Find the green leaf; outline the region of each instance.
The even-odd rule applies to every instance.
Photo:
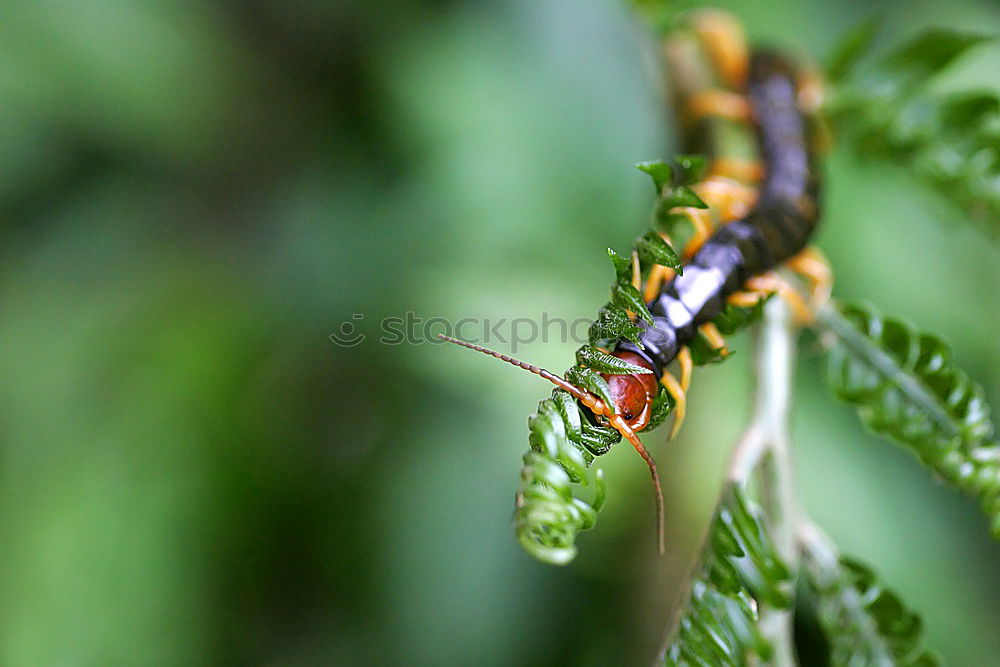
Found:
[[[610,409],[614,410],[614,403],[607,382],[603,379],[599,373],[591,369],[579,366],[574,366],[566,371],[565,377],[570,383],[595,395],[605,403]]]
[[[648,264],[657,264],[675,269],[678,273],[682,272],[682,262],[672,247],[656,232],[649,231],[637,240],[635,248],[641,262]]]
[[[599,311],[597,318],[588,331],[588,339],[591,345],[596,345],[604,341],[611,341],[624,338],[641,347],[638,335],[641,331],[640,327],[633,322],[624,309],[610,302]]]
[[[592,346],[584,346],[578,349],[576,355],[577,363],[592,369],[600,373],[624,375],[633,374],[650,374],[654,371],[647,368],[630,363],[620,358],[602,351]]]
[[[616,253],[614,249],[608,247],[607,253],[615,269],[616,275],[618,279],[627,281],[631,279],[632,266],[630,256],[622,256]]]
[[[922,622],[919,616],[908,610],[893,592],[883,587],[870,569],[855,560],[839,557],[825,538],[812,537],[802,540],[803,569],[819,622],[830,647],[829,664],[900,665],[940,665],[938,657],[923,647]]]
[[[708,205],[688,186],[683,185],[664,189],[659,205],[662,210],[667,210],[679,207],[692,207],[702,209],[707,209]]]
[[[837,42],[830,55],[826,69],[828,78],[833,84],[846,78],[858,61],[870,51],[873,42],[879,31],[882,21],[881,16],[877,14],[869,17],[850,30]]]
[[[608,452],[612,446],[621,441],[622,437],[620,433],[612,427],[608,426],[598,426],[593,424],[587,419],[583,419],[582,424],[582,431],[579,444],[586,448],[588,452],[595,456],[600,456]]]
[[[828,109],[840,136],[850,141],[865,158],[875,157],[896,163],[961,208],[963,215],[976,222],[994,238],[1000,238],[1000,144],[997,94],[992,91],[967,91],[946,95],[924,90],[926,83],[968,50],[996,37],[952,31],[935,31],[923,34],[885,57],[865,74],[847,78],[840,85]]]
[[[964,216],[978,223],[995,238],[1000,235],[1000,147],[996,130],[999,113],[1000,100],[991,92],[968,91],[946,96],[930,95],[913,98],[904,104],[871,103],[871,107],[840,119],[843,126],[854,125],[846,134],[854,137],[856,145],[867,156],[884,158],[901,165],[963,210]]]
[[[654,430],[662,424],[673,410],[675,406],[675,400],[665,388],[660,384],[657,395],[652,402],[650,419],[647,424],[641,431],[644,432]]]
[[[731,484],[725,490],[712,522],[697,572],[692,582],[691,592],[665,653],[665,665],[705,664],[710,665],[738,665],[769,661],[774,651],[757,626],[762,608],[789,609],[790,571],[781,561],[769,536],[760,508],[748,498],[743,485]]]
[[[942,129],[967,131],[971,128],[977,128],[989,120],[994,119],[1000,114],[1000,99],[991,91],[966,91],[946,97],[940,106],[939,119],[939,125]]]
[[[584,436],[586,420],[582,419],[577,401],[564,391],[556,388],[550,398],[540,402],[536,413],[529,418],[529,441],[532,448],[524,454],[520,488],[515,502],[515,531],[520,544],[530,554],[545,563],[564,565],[571,561],[577,553],[575,539],[578,532],[592,528],[605,499],[605,491],[602,472],[589,469],[594,455],[575,440]],[[578,488],[592,487],[593,499],[587,501],[577,496]]]
[[[708,165],[706,158],[702,155],[685,155],[681,154],[674,157],[677,165],[679,173],[677,179],[678,185],[692,185],[702,180]]]
[[[648,174],[651,178],[658,194],[666,184],[671,183],[673,176],[673,171],[670,165],[660,160],[653,161],[643,161],[636,164],[636,168]]]
[[[755,305],[748,308],[739,307],[731,304],[726,304],[719,315],[714,318],[713,322],[719,330],[719,332],[725,336],[731,335],[747,328],[760,321],[763,316],[764,305],[774,294],[770,294],[759,300]]]
[[[692,361],[695,366],[702,366],[720,363],[731,357],[733,353],[729,350],[728,354],[723,354],[723,351],[712,347],[706,338],[699,333],[688,345],[691,351]]]
[[[673,238],[680,230],[689,228],[691,221],[687,215],[670,208],[665,208],[658,206],[654,215],[654,223],[656,231],[666,234]]]
[[[934,29],[922,33],[910,41],[886,55],[877,66],[877,70],[885,82],[889,83],[896,94],[922,85],[931,77],[946,68],[970,49],[995,38],[989,35],[941,29]]]
[[[908,324],[897,319],[881,317],[868,307],[845,305],[838,308],[828,306],[819,312],[819,324],[834,340],[828,358],[828,373],[832,387],[839,397],[855,405],[862,420],[870,429],[911,449],[923,462],[946,481],[980,500],[993,525],[995,535],[999,538],[1000,496],[1000,444],[993,440],[994,427],[982,388],[951,363],[949,348],[937,337],[916,331]]]
[[[654,321],[646,306],[639,291],[630,282],[617,282],[612,287],[612,303],[623,309],[632,311],[638,316],[650,324]]]
[[[677,190],[701,181],[707,167],[707,161],[703,155],[678,155],[674,157],[675,167],[661,160],[639,162],[636,167],[650,176],[658,193],[667,193],[672,190]],[[676,188],[669,188],[670,185],[679,186]]]
[[[550,399],[558,412],[562,421],[562,429],[571,442],[580,442],[582,435],[582,425],[584,420],[581,418],[576,399],[566,391],[559,389],[554,389]]]
[[[568,446],[568,436],[565,430],[562,416],[556,404],[550,400],[540,402],[537,412],[529,418],[529,443],[533,450],[557,461],[573,482],[578,483],[585,478],[588,465],[583,451],[577,447]]]

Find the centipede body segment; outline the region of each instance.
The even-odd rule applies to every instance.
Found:
[[[770,270],[803,250],[816,225],[818,186],[806,132],[806,122],[798,108],[794,69],[782,58],[770,52],[752,54],[748,79],[748,95],[757,127],[762,160],[767,170],[756,204],[744,218],[732,221],[717,230],[697,251],[679,276],[663,286],[658,295],[647,304],[655,324],[641,323],[640,345],[621,340],[614,353],[638,355],[659,379],[685,345],[692,340],[698,327],[708,323],[720,313],[727,297],[739,291],[750,278]]]

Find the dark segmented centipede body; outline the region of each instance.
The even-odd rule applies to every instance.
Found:
[[[798,90],[794,70],[781,56],[768,52],[757,52],[751,58],[748,85],[748,97],[757,132],[760,152],[766,171],[757,202],[749,214],[718,229],[700,248],[684,268],[683,274],[663,286],[659,295],[648,304],[655,324],[642,324],[641,347],[622,339],[615,348],[615,356],[642,359],[658,379],[683,346],[693,339],[699,326],[710,321],[719,314],[727,296],[735,292],[750,278],[777,266],[803,249],[815,228],[818,215],[818,181],[807,137],[807,123],[797,103]]]

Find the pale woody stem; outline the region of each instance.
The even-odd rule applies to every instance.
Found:
[[[796,345],[796,329],[792,326],[790,308],[781,298],[772,298],[765,307],[764,321],[756,338],[754,352],[754,373],[755,383],[752,421],[736,445],[732,456],[728,477],[729,482],[746,483],[759,474],[761,501],[776,549],[788,567],[793,571],[797,569],[796,527],[798,512],[792,477],[791,450],[788,428],[791,400],[791,391]],[[761,613],[760,629],[774,646],[773,665],[794,665],[792,614],[788,611],[764,608]]]

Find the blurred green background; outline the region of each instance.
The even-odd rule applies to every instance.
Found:
[[[648,179],[630,165],[671,154],[675,140],[651,41],[623,4],[606,0],[323,2],[319,0],[109,3],[83,0],[0,5],[0,485],[0,665],[222,664],[645,665],[659,646],[680,575],[687,569],[719,486],[728,448],[747,416],[747,340],[739,338],[732,362],[696,373],[688,426],[669,446],[661,429],[647,438],[666,478],[669,554],[656,558],[648,474],[634,453],[620,447],[601,461],[609,477],[610,502],[570,568],[544,567],[520,552],[510,517],[528,415],[549,389],[538,380],[474,354],[430,344],[388,346],[376,341],[384,317],[593,317],[612,278],[604,248],[626,248],[645,224],[651,203]],[[816,342],[806,340],[798,373],[797,464],[804,504],[845,550],[870,562],[925,617],[929,642],[954,665],[996,664],[1000,649],[1000,551],[974,503],[937,484],[905,451],[866,435],[849,409],[828,398]],[[837,151],[828,161],[827,214],[819,242],[836,266],[838,295],[871,301],[944,336],[997,405],[998,250],[958,215],[900,173]],[[818,58],[873,7],[859,0],[719,2],[739,14],[753,38]],[[887,44],[933,25],[1000,31],[1000,11],[989,0],[885,3]],[[1000,54],[987,48],[966,59],[945,85],[997,86]],[[557,371],[569,366],[576,342],[520,345],[517,355]],[[338,347],[327,337],[348,321],[369,338],[353,348]]]

